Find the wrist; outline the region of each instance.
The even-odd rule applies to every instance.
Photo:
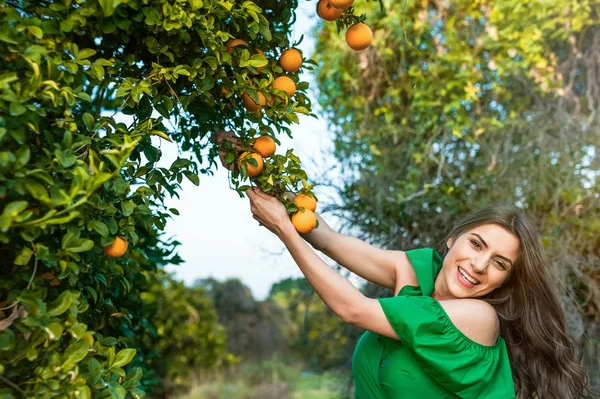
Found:
[[[292,223],[289,223],[279,227],[277,230],[277,235],[281,241],[285,241],[285,240],[299,235]]]

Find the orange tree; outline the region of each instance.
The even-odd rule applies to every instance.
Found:
[[[208,367],[229,362],[219,327],[212,319],[210,307],[202,305],[199,317],[207,322],[185,332],[199,340],[216,335],[213,344],[184,347],[160,344],[160,326],[179,321],[181,306],[164,291],[165,305],[157,312],[155,292],[175,288],[159,270],[163,265],[182,262],[175,252],[178,243],[163,239],[162,232],[168,219],[179,211],[165,208],[165,195],[178,196],[184,177],[198,185],[200,174],[210,174],[218,151],[208,139],[208,133],[222,128],[236,131],[247,150],[255,135],[290,133],[289,125],[298,122],[297,113],[310,114],[310,104],[304,93],[308,85],[289,73],[297,88],[293,98],[269,86],[283,71],[276,61],[281,52],[291,46],[288,36],[296,2],[204,0],[34,0],[1,0],[0,5],[0,143],[0,397],[140,397],[155,390],[159,379],[187,370],[165,371],[156,359],[173,350],[188,358],[187,367]],[[299,161],[291,150],[270,160],[255,183],[276,194],[299,185],[310,188]],[[161,166],[161,140],[176,141],[181,155],[169,166]],[[256,101],[259,92],[269,101],[260,114],[245,111],[241,98],[245,93]],[[239,185],[246,176],[236,168],[231,180],[241,195],[248,186]],[[228,49],[226,43],[234,37],[249,44]],[[116,240],[114,248],[102,251]]]

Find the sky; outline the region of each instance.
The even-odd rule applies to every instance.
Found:
[[[176,216],[166,224],[166,233],[181,242],[178,252],[186,263],[168,266],[166,270],[174,273],[175,277],[190,285],[198,278],[212,277],[221,281],[231,278],[238,278],[251,290],[255,300],[263,300],[268,294],[273,283],[288,277],[301,277],[302,273],[283,244],[278,238],[252,218],[249,200],[241,197],[229,187],[227,170],[221,166],[213,176],[200,175],[200,184],[196,187],[184,178],[179,199],[175,198],[167,201],[168,206],[179,209],[180,216]],[[335,161],[331,155],[333,136],[328,132],[326,120],[300,115],[300,124],[292,127],[293,140],[284,135],[278,137],[283,144],[277,148],[277,153],[282,154],[289,148],[293,148],[296,155],[300,157],[304,170],[308,173],[310,183],[319,183],[310,179],[317,169],[334,171]],[[311,36],[311,32],[318,21],[314,14],[315,2],[301,2],[297,10],[297,20],[291,37],[292,42],[298,40],[303,33],[305,38],[299,46],[306,58],[314,53],[314,41]],[[176,145],[162,141],[163,158],[160,163],[168,166],[177,156]],[[313,112],[319,114],[314,90],[312,70],[300,77],[310,83],[309,95],[313,104]],[[331,195],[318,186],[313,190],[319,199],[319,210]],[[331,217],[322,215],[329,225],[337,230],[338,222]],[[332,260],[318,253],[329,265],[336,264]],[[355,286],[361,282],[355,277],[350,280]]]

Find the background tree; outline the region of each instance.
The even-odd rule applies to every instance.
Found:
[[[225,327],[227,338],[227,350],[245,360],[254,360],[259,361],[271,358],[275,354],[286,354],[288,350],[287,337],[284,332],[285,324],[283,310],[268,298],[263,301],[255,301],[249,288],[243,285],[239,279],[231,279],[221,282],[211,278],[197,280],[194,285],[201,287],[206,291],[209,298],[213,301],[218,317],[219,323]]]

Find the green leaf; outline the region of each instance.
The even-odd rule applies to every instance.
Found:
[[[91,392],[90,388],[86,385],[85,385],[78,387],[75,392],[79,392],[76,396],[77,399],[91,399]]]
[[[154,130],[150,133],[153,135],[159,136],[160,137],[168,141],[168,142],[172,142],[172,141],[166,133],[162,131],[156,130]]]
[[[78,253],[87,251],[93,248],[94,244],[93,240],[83,238],[81,239],[75,240],[72,245],[65,249],[68,251]]]
[[[192,10],[197,10],[203,7],[203,1],[201,0],[190,0],[190,2]]]
[[[70,167],[75,164],[77,160],[76,156],[72,155],[65,155],[62,150],[58,149],[56,149],[54,153],[57,159],[63,167],[67,168]]]
[[[108,388],[110,392],[113,399],[124,399],[127,393],[125,389],[116,383],[108,383]]]
[[[9,85],[11,83],[18,80],[19,78],[16,72],[6,72],[0,75],[0,88],[7,88]]]
[[[19,116],[26,112],[27,108],[19,103],[15,102],[10,102],[9,112],[11,116]]]
[[[76,237],[76,235],[74,232],[70,231],[68,231],[68,232],[64,234],[61,240],[61,247],[62,249],[66,249]]]
[[[18,169],[24,166],[29,162],[30,156],[30,150],[28,146],[27,146],[19,148],[20,149],[15,152],[15,155],[17,159],[17,164],[14,166]]]
[[[128,348],[129,349],[124,349],[118,352],[118,353],[115,358],[115,360],[111,367],[121,367],[127,364],[132,360],[136,353],[136,349]]]
[[[89,231],[90,230],[94,230],[103,237],[107,237],[109,233],[108,227],[102,222],[98,220],[94,220],[89,222],[87,226]]]
[[[86,361],[89,372],[89,374],[90,382],[94,385],[100,380],[102,376],[101,369],[102,366],[98,360],[94,358],[90,358]]]
[[[10,203],[4,208],[2,215],[9,217],[16,217],[20,213],[27,207],[28,203],[27,201],[15,201]]]
[[[69,327],[68,331],[72,334],[73,338],[78,339],[80,339],[84,334],[87,330],[87,325],[83,323],[77,323]]]
[[[136,206],[134,202],[130,200],[126,201],[122,201],[121,204],[121,209],[124,216],[130,216],[133,212],[134,211]]]
[[[26,179],[26,188],[29,193],[36,199],[43,202],[51,202],[48,192],[44,186],[40,183],[33,179]]]
[[[87,130],[91,132],[92,131],[95,124],[95,119],[91,114],[86,112],[82,116],[83,121],[85,126]]]
[[[70,370],[76,364],[82,360],[87,356],[90,346],[88,342],[84,340],[81,340],[70,345],[65,351],[63,358],[64,360],[61,366],[64,370]]]
[[[111,16],[114,12],[116,8],[120,4],[124,1],[122,0],[99,0],[100,5],[104,13],[105,18],[106,17]]]
[[[135,367],[126,377],[122,383],[122,386],[126,389],[128,389],[137,386],[143,374],[141,367]]]
[[[79,292],[75,295],[69,291],[64,291],[58,298],[49,305],[47,312],[48,315],[53,316],[57,316],[65,312],[70,307],[72,302],[74,298],[79,296]]]
[[[80,50],[77,56],[77,59],[82,60],[90,57],[96,54],[96,50],[90,49],[91,48],[87,48]]]
[[[267,59],[264,55],[260,54],[256,54],[251,57],[250,58],[247,63],[252,66],[255,67],[263,67],[267,65],[268,64],[268,60]]]
[[[190,180],[194,185],[199,186],[199,177],[195,174],[193,172],[187,171],[182,172],[184,173],[188,180]]]
[[[28,247],[24,247],[19,253],[19,254],[14,261],[15,266],[16,265],[24,265],[28,264],[33,254],[33,250]]]
[[[44,330],[48,335],[50,340],[58,340],[62,337],[63,327],[60,323],[54,322],[48,325]]]
[[[34,36],[39,39],[43,38],[43,33],[42,29],[36,26],[28,26],[27,29],[28,32]]]
[[[14,332],[10,329],[6,329],[2,331],[0,331],[0,351],[9,351],[13,349],[16,343],[16,338]]]

